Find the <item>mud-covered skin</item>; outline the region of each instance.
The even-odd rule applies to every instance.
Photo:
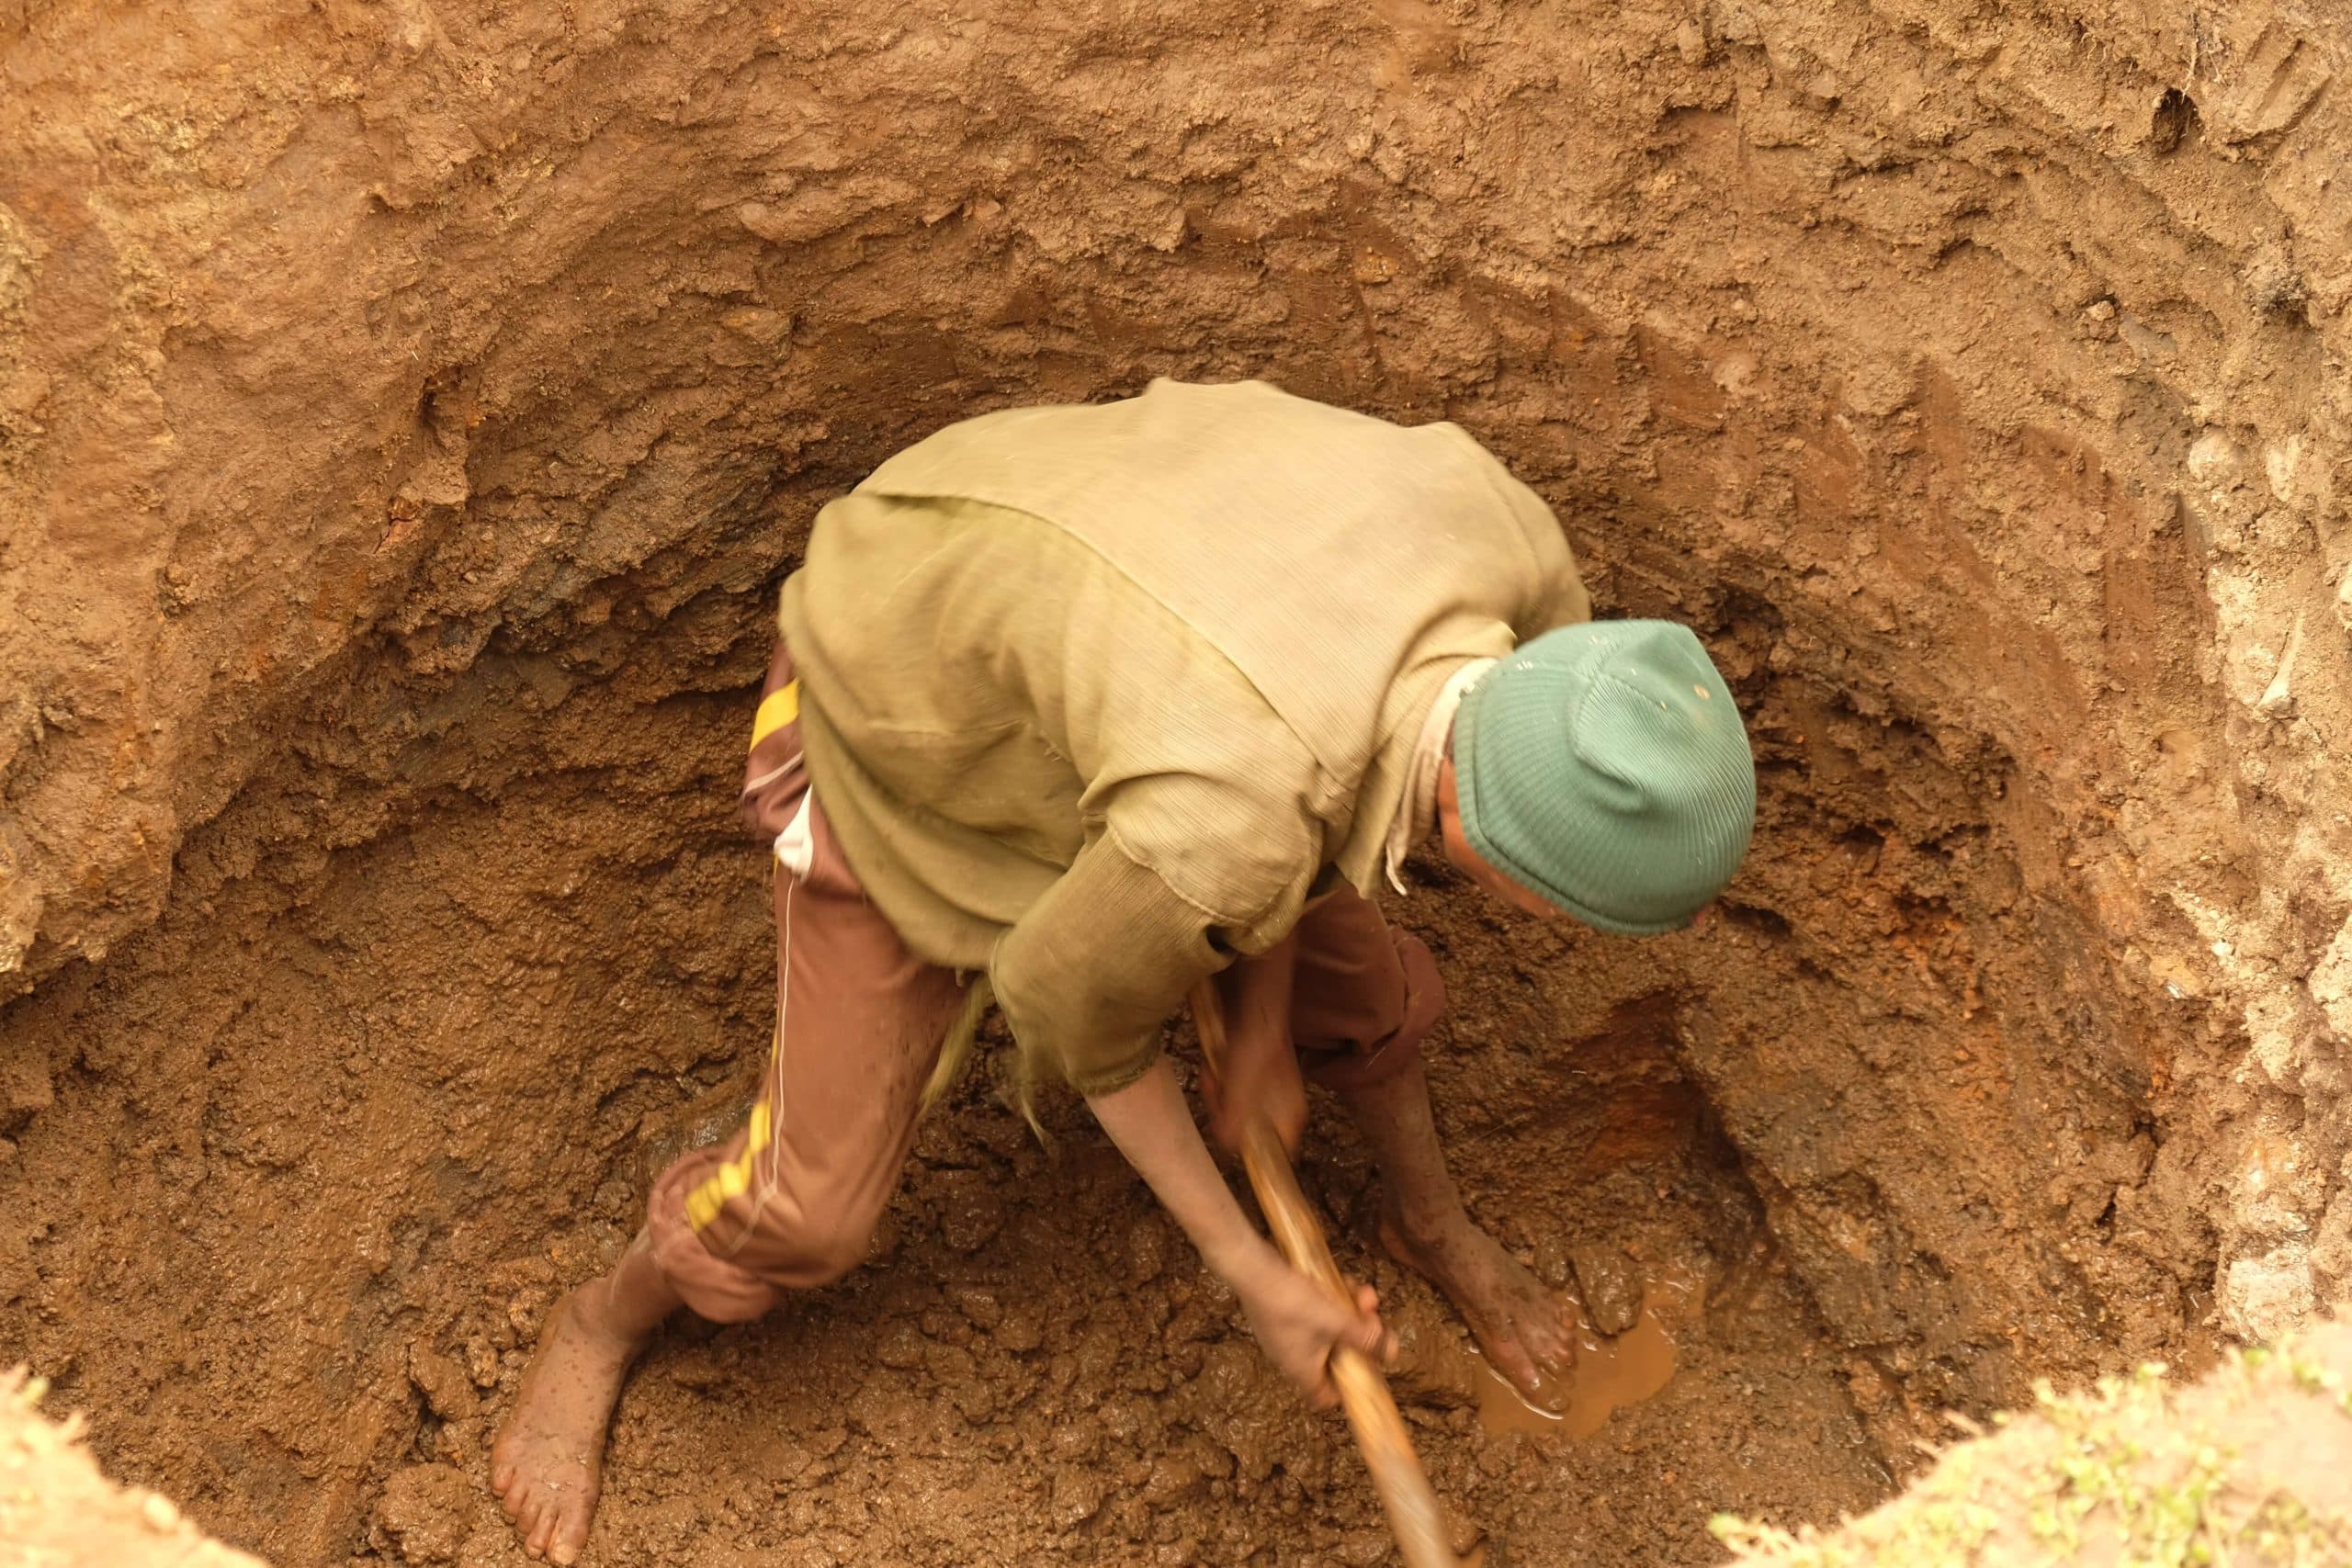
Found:
[[[501,1425],[490,1456],[490,1484],[526,1552],[569,1564],[589,1538],[602,1490],[602,1467],[612,1416],[631,1366],[659,1328],[684,1307],[681,1294],[656,1261],[650,1233],[639,1231],[610,1270],[567,1293],[555,1307]]]
[[[1543,1283],[1488,1235],[1465,1220],[1409,1235],[1392,1216],[1383,1215],[1380,1237],[1390,1255],[1425,1278],[1451,1302],[1489,1360],[1526,1397],[1541,1408],[1556,1408],[1556,1397],[1547,1394],[1545,1386],[1572,1370],[1576,1348],[1575,1321],[1566,1297]]]
[[[557,1306],[491,1452],[491,1484],[526,1552],[569,1565],[588,1538],[601,1488],[603,1454],[611,1414],[642,1339],[615,1331],[597,1318],[592,1290],[571,1292]]]
[[[1566,1299],[1546,1289],[1470,1217],[1439,1126],[1425,1063],[1418,1059],[1369,1083],[1351,1085],[1337,1094],[1379,1176],[1380,1201],[1376,1235],[1390,1256],[1412,1268],[1452,1303],[1496,1367],[1531,1401],[1550,1404],[1548,1384],[1569,1367],[1574,1347],[1572,1321]],[[1441,818],[1450,818],[1449,790],[1441,786]],[[1458,840],[1458,833],[1448,829],[1448,848]]]
[[[1704,1253],[1732,1293],[1670,1389],[1580,1450],[1535,1458],[1431,1433],[1447,1495],[1584,1561],[1665,1562],[1710,1550],[1690,1519],[1859,1506],[1931,1408],[2022,1398],[2029,1377],[2193,1357],[2205,1324],[2267,1333],[2346,1280],[2342,1041],[2352,1021],[2343,632],[2346,287],[2343,28],[2316,3],[1931,5],[1920,0],[1188,9],[807,7],[503,6],[130,8],[70,0],[0,18],[0,985],[38,987],[0,1011],[0,1353],[57,1371],[107,1461],[288,1563],[506,1548],[493,1501],[456,1511],[548,1305],[623,1247],[657,1154],[727,1114],[767,1038],[773,965],[761,869],[726,819],[775,583],[817,505],[911,438],[984,407],[1133,392],[1152,374],[1254,375],[1400,419],[1456,418],[1558,507],[1606,612],[1679,615],[1701,627],[1752,722],[1763,779],[1758,846],[1716,933],[1611,945],[1422,892],[1395,912],[1442,949],[1456,1014],[1432,1070],[1474,1218],[1532,1255],[1566,1237]],[[1170,1263],[1136,1286],[1118,1179],[1001,1188],[1020,1138],[979,1100],[920,1153],[893,1225],[910,1260],[771,1327],[664,1344],[619,1419],[602,1528],[636,1562],[765,1547],[960,1563],[1007,1554],[1339,1556],[1375,1521],[1315,1428],[1257,1421],[1223,1309]],[[1089,1430],[1152,1472],[1094,1471],[1055,1444]]]

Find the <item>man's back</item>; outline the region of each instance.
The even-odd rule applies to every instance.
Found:
[[[1544,503],[1453,426],[1406,429],[1248,383],[1204,388],[1160,381],[1142,397],[1109,405],[1009,411],[956,424],[898,456],[820,516],[804,568],[786,583],[780,624],[802,675],[809,766],[853,865],[913,950],[933,962],[978,968],[1098,841],[1133,874],[1116,880],[1193,910],[1241,952],[1280,938],[1324,866],[1367,888],[1402,785],[1402,756],[1437,690],[1460,665],[1586,615],[1586,600],[1556,524]]]
[[[1545,505],[1456,426],[1445,423],[1409,428],[1290,395],[1261,382],[1198,386],[1159,380],[1141,397],[1101,405],[1013,410],[957,423],[888,460],[858,489],[867,495],[971,500],[1032,514],[1080,540],[1229,659],[1308,743],[1335,779],[1359,779],[1382,735],[1363,700],[1399,671],[1386,660],[1422,637],[1476,638],[1473,621],[1513,620],[1541,584],[1574,574],[1556,522]]]

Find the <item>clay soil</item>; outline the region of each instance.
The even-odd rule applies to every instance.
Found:
[[[1711,1562],[1710,1514],[1822,1524],[1889,1495],[1962,1412],[2297,1329],[2352,1284],[2352,822],[2340,759],[2352,753],[2352,208],[2343,19],[2301,0],[1707,0],[932,7],[815,1],[785,13],[660,1],[153,6],[0,3],[0,1358],[45,1374],[108,1469],[279,1565],[519,1562],[485,1490],[484,1452],[549,1303],[623,1244],[662,1162],[738,1116],[771,1024],[767,872],[730,810],[774,600],[817,508],[906,442],[978,411],[1249,375],[1401,421],[1457,420],[1555,505],[1605,614],[1674,615],[1706,637],[1749,719],[1763,792],[1756,850],[1708,932],[1630,943],[1496,911],[1430,864],[1391,912],[1437,949],[1454,1002],[1430,1056],[1441,1122],[1474,1211],[1535,1266],[1622,1322],[1627,1280],[1697,1280],[1668,1383],[1579,1438],[1490,1434],[1457,1387],[1420,1389],[1408,1407],[1441,1490],[1523,1565]],[[752,1327],[670,1331],[623,1399],[593,1560],[608,1563],[1381,1562],[1380,1519],[1338,1422],[1300,1413],[1079,1105],[1049,1100],[1040,1145],[981,1071],[926,1128],[869,1268]],[[1341,1252],[1437,1360],[1461,1350],[1453,1319],[1370,1245],[1365,1162],[1327,1105],[1305,1168]]]
[[[561,900],[562,856],[526,865],[458,833],[339,862],[314,903],[263,923],[246,962],[206,980],[171,963],[155,981],[175,1031],[195,991],[209,992],[203,1052],[241,1092],[208,1131],[207,1179],[193,1191],[153,1191],[160,1214],[88,1305],[51,1296],[53,1336],[31,1348],[70,1395],[88,1371],[143,1362],[159,1404],[107,1437],[125,1471],[166,1485],[213,1529],[290,1563],[375,1558],[419,1563],[521,1562],[481,1479],[487,1445],[552,1298],[626,1242],[652,1170],[739,1113],[753,1053],[713,1040],[707,1062],[632,1071],[577,1123],[537,1126],[544,1111],[451,1112],[575,1092],[540,989],[500,953],[458,975],[417,971],[411,957],[460,899]],[[1261,1362],[1230,1303],[1073,1101],[1051,1101],[1043,1147],[982,1075],[928,1125],[871,1264],[837,1288],[750,1329],[679,1328],[649,1355],[616,1422],[595,1560],[612,1562],[1380,1562],[1388,1551],[1377,1508],[1337,1417],[1313,1418]],[[1699,1277],[1712,1303],[1679,1326],[1675,1380],[1582,1441],[1487,1435],[1459,1385],[1416,1388],[1408,1407],[1443,1494],[1525,1562],[1712,1562],[1711,1511],[1820,1520],[1865,1506],[1889,1486],[1887,1461],[1848,1388],[1854,1363],[1792,1282],[1731,1150],[1677,1056],[1675,996],[1614,972],[1607,942],[1496,913],[1434,866],[1397,914],[1429,932],[1462,984],[1431,1066],[1452,1151],[1478,1214],[1563,1284],[1613,1264],[1631,1278]],[[1368,1244],[1370,1175],[1327,1104],[1305,1170],[1352,1266],[1377,1282],[1422,1359],[1465,1341],[1437,1301]],[[743,877],[757,897],[758,852],[726,846],[677,893],[661,877],[596,919],[658,926]],[[424,1168],[394,1195],[302,1196],[318,1136],[361,1160]],[[624,1019],[693,976],[621,977]],[[139,1337],[75,1350],[94,1316],[150,1325]],[[488,1165],[530,1196],[490,1202],[470,1168]],[[755,907],[736,961],[753,983],[763,959]],[[166,1144],[140,1144],[140,1167],[182,1172]],[[528,842],[556,825],[522,815],[500,832]],[[281,1000],[243,1004],[261,974]],[[40,1201],[62,1214],[77,1201],[60,1188]],[[523,924],[482,907],[485,931]],[[756,992],[737,1031],[756,1039]],[[304,1275],[307,1246],[334,1262]],[[81,1245],[52,1228],[40,1248]]]

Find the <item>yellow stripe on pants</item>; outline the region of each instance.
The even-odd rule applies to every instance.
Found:
[[[799,681],[796,678],[770,694],[762,701],[756,713],[751,746],[755,749],[763,739],[776,730],[797,720],[799,709]]]
[[[700,1233],[717,1220],[728,1201],[748,1191],[753,1161],[770,1144],[772,1132],[770,1107],[763,1101],[752,1106],[744,1149],[689,1193],[684,1204],[691,1228]]]

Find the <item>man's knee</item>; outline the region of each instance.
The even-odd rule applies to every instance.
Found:
[[[680,1226],[657,1235],[657,1256],[673,1285],[696,1314],[711,1322],[729,1324],[752,1321],[769,1312],[787,1292],[819,1288],[835,1282],[857,1267],[866,1257],[874,1227],[872,1219],[758,1225],[749,1233],[727,1234],[723,1225],[698,1232]]]
[[[1446,990],[1432,954],[1419,938],[1408,932],[1389,931],[1396,969],[1392,978],[1363,998],[1362,1010],[1335,1039],[1300,1041],[1302,1066],[1309,1081],[1336,1091],[1363,1088],[1409,1069],[1420,1057],[1423,1042],[1444,1012]]]

